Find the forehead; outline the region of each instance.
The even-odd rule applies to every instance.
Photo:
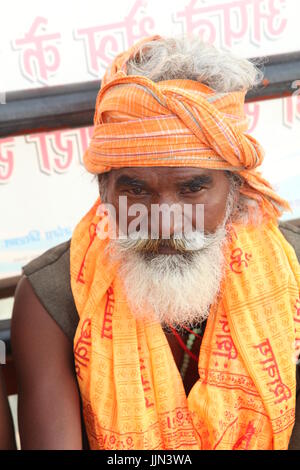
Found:
[[[202,168],[190,167],[126,167],[119,169],[110,171],[113,181],[118,181],[121,177],[125,175],[131,178],[135,178],[137,179],[155,183],[155,181],[163,179],[165,183],[166,180],[171,181],[178,182],[178,181],[191,179],[197,176],[203,175],[207,175],[213,178],[219,177],[226,174],[221,170],[214,170]]]

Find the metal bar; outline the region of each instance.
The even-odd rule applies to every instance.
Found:
[[[78,84],[51,87],[7,93],[6,98],[6,104],[0,105],[0,137],[30,134],[32,133],[43,132],[66,128],[74,128],[92,125],[93,119],[96,96],[100,86],[100,82],[91,81]]]
[[[0,105],[0,137],[27,134],[66,128],[74,128],[92,125],[96,98],[100,87],[101,81],[90,81],[81,83],[12,92],[6,93],[6,104]],[[292,95],[295,90],[292,86],[295,81],[300,79],[300,51],[290,53],[268,56],[261,58],[250,58],[264,71],[264,78],[261,85],[249,91],[246,96],[247,102],[269,99],[280,98]]]
[[[264,59],[264,64],[258,68],[261,68],[264,73],[264,77],[261,85],[252,90],[249,91],[246,96],[246,101],[259,101],[269,99],[283,98],[291,95],[296,91],[295,84],[296,80],[300,81],[300,51],[291,52],[291,53],[266,56]],[[255,62],[260,62],[261,58],[251,58]]]

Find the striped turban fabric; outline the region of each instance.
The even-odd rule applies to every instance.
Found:
[[[226,93],[218,93],[205,84],[192,80],[177,79],[155,82],[143,76],[127,75],[126,64],[138,51],[142,45],[150,40],[161,39],[158,35],[141,41],[127,51],[118,55],[102,81],[102,86],[97,96],[94,120],[94,132],[89,146],[84,156],[84,164],[89,172],[99,174],[121,167],[195,167],[238,172],[244,182],[239,192],[256,200],[265,214],[277,218],[284,209],[288,209],[289,205],[274,192],[271,186],[256,169],[263,162],[264,150],[256,139],[247,133],[248,121],[244,108],[246,90]]]

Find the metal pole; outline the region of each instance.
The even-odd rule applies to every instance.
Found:
[[[6,93],[6,104],[0,104],[0,137],[27,134],[66,128],[72,128],[88,126],[92,125],[96,98],[100,87],[101,81],[91,81],[81,83],[12,92]],[[290,53],[268,56],[261,58],[251,58],[265,74],[261,85],[249,91],[246,96],[246,102],[270,99],[280,98],[292,95],[295,91],[293,84],[296,80],[300,80],[300,51]]]

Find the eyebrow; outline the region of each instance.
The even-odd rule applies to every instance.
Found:
[[[138,187],[136,186],[142,187],[140,186],[146,187],[147,185],[147,183],[143,180],[139,179],[135,177],[131,177],[127,175],[122,175],[117,179],[116,184],[116,186],[120,186],[124,185],[127,186],[131,186]]]
[[[188,187],[194,185],[199,185],[211,184],[212,182],[212,177],[208,175],[198,175],[186,181],[179,183],[179,186],[182,187]]]
[[[147,182],[144,180],[124,174],[117,178],[116,182],[116,186],[119,187],[123,186],[140,187],[147,188],[148,186]],[[193,185],[199,185],[199,186],[212,183],[212,177],[208,175],[202,174],[204,175],[197,175],[185,181],[179,182],[177,184],[179,187],[184,188],[189,187]]]

